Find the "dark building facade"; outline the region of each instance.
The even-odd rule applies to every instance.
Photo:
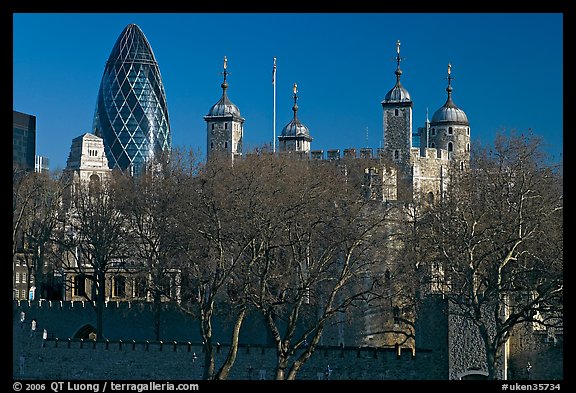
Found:
[[[130,24],[121,33],[113,48],[106,65],[99,89],[93,125],[94,134],[103,138],[107,158],[111,169],[116,168],[133,171],[136,175],[146,163],[162,152],[169,152],[171,148],[171,136],[166,97],[158,65],[149,42],[140,28],[134,24]]]
[[[31,115],[16,111],[13,111],[13,165],[26,170],[34,170],[35,164],[35,153],[36,131],[36,116]]]

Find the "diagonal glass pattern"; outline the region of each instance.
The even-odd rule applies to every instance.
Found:
[[[149,43],[140,28],[134,24],[130,24],[123,31],[114,46],[105,67],[99,90],[93,124],[94,133],[104,139],[104,145],[110,168],[128,169],[132,167],[135,174],[139,173],[146,162],[162,151],[171,151],[171,134],[165,93],[158,65]]]

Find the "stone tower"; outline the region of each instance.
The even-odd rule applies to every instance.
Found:
[[[102,138],[89,133],[86,133],[73,139],[65,171],[74,177],[75,180],[79,180],[85,183],[93,181],[102,182],[106,180],[110,175],[109,163],[106,155],[104,142]]]
[[[217,154],[220,154],[225,157],[230,157],[232,161],[236,158],[242,156],[243,125],[245,118],[241,117],[239,108],[228,99],[227,92],[228,87],[227,78],[228,74],[227,67],[227,58],[224,56],[223,74],[224,78],[221,86],[223,91],[221,99],[217,103],[213,105],[208,114],[204,118],[207,124],[207,159],[209,159]]]
[[[66,209],[70,206],[71,200],[78,187],[86,187],[90,190],[98,188],[109,180],[112,171],[109,167],[109,162],[105,150],[104,139],[88,132],[73,139],[66,167],[64,170],[64,176],[70,183],[71,187],[67,188],[63,196],[63,204]]]
[[[297,86],[296,82],[293,86],[294,101],[293,110],[294,114],[293,118],[283,129],[280,136],[278,137],[279,141],[279,148],[280,152],[295,152],[307,156],[310,152],[310,147],[312,138],[308,129],[304,124],[302,124],[297,115],[298,108],[297,101],[298,98],[297,93]]]
[[[451,64],[448,64],[448,85],[446,89],[448,95],[445,104],[435,112],[429,125],[428,133],[423,140],[427,147],[446,150],[448,155],[448,159],[456,161],[461,170],[469,167],[470,157],[470,125],[467,117],[464,111],[456,106],[452,99],[452,90],[451,82],[454,78],[451,75]]]
[[[402,85],[400,80],[402,73],[400,66],[401,59],[400,54],[400,41],[397,41],[397,67],[395,72],[396,78],[396,83],[392,89],[387,93],[384,99],[381,103],[383,108],[383,137],[384,141],[383,148],[380,153],[381,157],[396,164],[397,168],[398,198],[408,200],[412,199],[412,176],[411,159],[412,137],[412,110],[413,104],[409,93]]]

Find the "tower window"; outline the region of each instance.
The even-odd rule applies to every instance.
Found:
[[[460,170],[462,170],[463,172],[464,168],[464,163],[462,160],[460,163]]]
[[[135,297],[143,298],[146,297],[147,293],[147,283],[145,278],[139,277],[141,278],[136,278],[134,282],[134,291]]]
[[[118,297],[125,297],[126,295],[126,278],[123,276],[118,275],[120,276],[115,276],[113,282],[113,296]]]
[[[75,277],[74,275],[74,280],[73,295],[76,296],[84,296],[86,292],[85,291],[85,276],[83,275],[76,275]]]
[[[228,123],[223,124],[225,125],[225,129],[227,130],[228,129],[227,124]]]
[[[214,130],[215,126],[214,122],[211,126],[211,129]]]
[[[215,148],[214,147],[214,142],[211,142],[211,149]]]
[[[470,129],[468,126],[467,130],[467,134],[469,137],[470,133]]]
[[[432,142],[430,146],[431,148],[435,148],[436,147],[434,142]]]
[[[451,142],[449,142],[447,148],[448,152],[452,152],[453,150],[453,143]]]
[[[436,131],[435,128],[432,128],[431,132],[432,130],[432,136],[435,136],[436,135]]]
[[[224,146],[227,150],[228,147],[228,145],[227,141],[225,141]]]
[[[397,109],[395,109],[395,116],[399,116],[399,110]]]
[[[397,160],[399,159],[399,150],[395,150],[394,153],[394,159]]]
[[[453,134],[453,129],[454,128],[450,127],[448,129],[448,134],[451,135]]]
[[[471,144],[467,143],[466,148],[466,152],[470,152],[470,145]]]

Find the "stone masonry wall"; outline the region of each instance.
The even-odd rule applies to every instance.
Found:
[[[46,303],[39,307],[27,302],[15,302],[13,313],[13,377],[28,379],[172,379],[196,380],[201,378],[203,371],[203,357],[201,341],[183,337],[168,339],[160,342],[127,337],[98,341],[76,339],[71,335],[59,337],[49,333],[43,338],[43,330],[64,332],[69,324],[68,331],[73,333],[82,322],[81,316],[88,317],[94,312],[86,305],[84,309],[75,304],[73,308],[65,303],[55,302],[50,308]],[[393,379],[439,380],[447,379],[446,363],[438,360],[443,354],[432,349],[400,350],[384,348],[320,346],[298,375],[299,379],[323,379],[325,370],[329,366],[332,371],[330,379],[361,379],[370,380]],[[254,343],[250,345],[240,345],[236,361],[229,379],[273,379],[275,374],[276,354],[275,348],[266,344]],[[220,367],[227,354],[228,344],[217,345],[216,366]],[[124,332],[133,333],[138,331],[137,323],[128,324],[124,318]],[[124,306],[109,310],[120,315],[133,307],[122,309]],[[20,322],[21,311],[25,312],[25,322]],[[267,336],[261,332],[253,332],[253,336]],[[32,320],[36,321],[36,329],[32,331]],[[172,315],[172,319],[175,323],[178,318]]]

